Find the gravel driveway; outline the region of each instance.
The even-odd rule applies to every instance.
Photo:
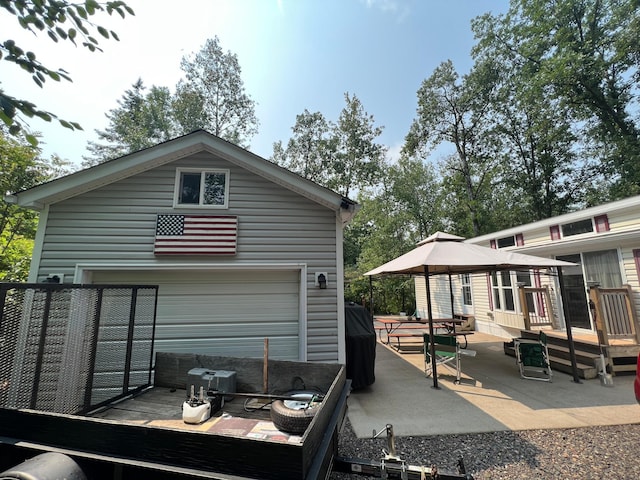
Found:
[[[571,429],[514,431],[473,434],[447,435],[419,437],[397,437],[395,442],[397,453],[411,465],[436,465],[440,471],[455,472],[457,459],[462,455],[467,472],[477,480],[486,479],[576,479],[587,480],[606,479],[635,480],[640,479],[640,415],[637,424]],[[384,435],[376,439],[357,439],[347,421],[339,441],[340,456],[379,459],[387,445]],[[333,473],[331,479],[366,478],[353,475]]]

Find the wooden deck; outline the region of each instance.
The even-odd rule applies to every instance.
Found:
[[[157,353],[154,386],[136,396],[112,403],[103,409],[83,416],[24,409],[0,408],[0,471],[38,453],[49,451],[64,453],[81,462],[87,476],[93,480],[152,478],[159,480],[172,479],[213,478],[217,479],[316,480],[327,478],[337,454],[338,434],[345,418],[350,384],[346,379],[346,369],[344,365],[269,360],[268,366],[268,387],[271,394],[283,394],[291,390],[292,383],[303,383],[305,390],[324,392],[324,397],[304,433],[299,436],[276,430],[267,408],[255,410],[247,407],[265,405],[263,400],[249,401],[237,392],[261,393],[266,382],[263,360],[247,358],[215,357],[206,355]],[[237,372],[237,388],[228,394],[234,398],[225,401],[224,406],[209,419],[201,424],[186,424],[182,418],[182,406],[187,397],[187,371],[202,368]]]
[[[272,441],[292,443],[301,443],[301,437],[285,433],[277,430],[270,418],[270,401],[237,397],[225,402],[220,410],[212,413],[211,418],[200,424],[189,424],[184,422],[182,418],[182,404],[187,398],[187,390],[154,387],[138,396],[126,400],[90,415],[91,417],[115,421],[125,424],[145,425],[146,426],[233,436],[240,438],[260,438],[267,441]]]
[[[640,352],[640,346],[632,340],[618,339],[610,339],[610,344],[602,349],[609,363],[610,373],[616,375],[635,374],[637,366],[637,357]],[[600,355],[601,351],[596,334],[580,333],[573,333],[573,337],[579,376],[585,379],[597,378],[600,370]],[[550,330],[545,329],[552,368],[567,373],[572,373],[568,340],[565,332]],[[537,338],[538,330],[521,330],[521,337]],[[515,352],[509,342],[505,342],[505,354],[515,356]]]

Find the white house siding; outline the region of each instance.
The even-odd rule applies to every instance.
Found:
[[[640,316],[640,283],[633,253],[633,249],[640,249],[640,196],[637,196],[544,220],[530,224],[523,225],[472,239],[473,243],[489,247],[492,241],[511,235],[522,234],[524,242],[523,246],[508,248],[519,252],[551,258],[563,255],[614,249],[618,252],[621,267],[622,281],[632,287],[636,311]],[[508,333],[509,329],[503,329],[497,322],[508,323],[505,312],[491,311],[489,303],[478,297],[478,293],[486,290],[486,281],[475,278],[474,282],[473,297],[477,324],[481,331],[504,331]],[[610,230],[603,232],[593,232],[567,237],[560,240],[551,240],[549,226],[560,225],[594,217],[606,214]],[[548,285],[551,289],[551,298],[559,323],[563,326],[563,314],[560,307],[557,282],[553,279],[543,275],[541,279],[543,286]]]
[[[306,322],[307,361],[338,361],[338,325],[336,245],[336,213],[301,196],[208,153],[202,152],[52,205],[42,215],[40,226],[48,225],[46,232],[38,232],[43,241],[41,251],[34,252],[34,260],[39,261],[36,281],[41,281],[50,273],[63,273],[66,281],[74,277],[77,264],[136,264],[167,265],[189,262],[214,262],[220,265],[238,266],[260,264],[300,264],[306,266],[306,311],[300,311],[300,322]],[[237,215],[239,220],[237,252],[236,256],[164,256],[157,259],[152,252],[157,213],[206,213],[217,215]],[[173,209],[173,198],[176,167],[229,169],[229,209]],[[314,272],[328,272],[328,289],[321,290],[314,286]]]
[[[448,275],[435,275],[430,277],[430,288],[432,304],[432,310],[433,318],[450,318],[452,314],[451,309],[451,300],[449,280]],[[415,287],[417,310],[422,318],[428,318],[425,277],[415,277]],[[463,313],[461,286],[458,275],[452,275],[451,282],[454,299],[454,313]]]

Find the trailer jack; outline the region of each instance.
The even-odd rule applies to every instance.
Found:
[[[472,480],[473,476],[466,474],[463,458],[458,459],[458,473],[450,473],[440,472],[435,465],[427,466],[408,465],[396,452],[393,428],[391,424],[387,424],[385,429],[377,433],[374,429],[372,438],[376,438],[386,431],[387,449],[383,449],[383,456],[379,461],[339,456],[334,459],[333,471],[385,479],[416,480],[436,479],[441,480]]]

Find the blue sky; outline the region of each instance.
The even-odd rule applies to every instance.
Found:
[[[305,110],[320,111],[328,120],[336,121],[344,105],[344,93],[356,94],[366,110],[384,130],[378,141],[388,146],[393,158],[401,146],[416,112],[416,93],[421,84],[441,62],[451,59],[460,73],[466,73],[472,65],[470,50],[474,43],[469,21],[482,13],[502,14],[509,8],[507,0],[182,0],[127,0],[137,15],[128,18],[97,16],[95,21],[116,31],[121,42],[101,40],[102,52],[93,54],[80,47],[54,43],[42,34],[36,37],[19,28],[13,17],[0,12],[0,30],[3,38],[14,38],[23,46],[34,51],[42,63],[51,68],[62,68],[69,72],[74,83],[47,81],[43,90],[36,86],[27,73],[4,61],[0,62],[0,86],[11,95],[33,101],[38,107],[52,112],[65,119],[80,122],[84,132],[71,132],[56,124],[30,120],[31,129],[43,133],[43,155],[57,154],[75,163],[85,154],[87,141],[97,139],[94,130],[107,127],[105,113],[117,106],[117,100],[140,77],[147,86],[166,86],[173,90],[182,73],[179,67],[181,57],[197,52],[207,39],[217,35],[223,49],[237,54],[246,91],[257,103],[256,113],[260,122],[259,133],[251,141],[250,151],[269,158],[274,141],[289,139],[296,115]]]

